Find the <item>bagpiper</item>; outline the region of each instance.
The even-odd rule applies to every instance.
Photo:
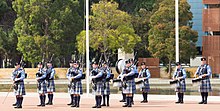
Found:
[[[94,108],[101,108],[101,104],[102,96],[104,92],[103,81],[103,71],[99,70],[98,68],[98,64],[97,62],[93,62],[92,64],[92,68],[93,68],[91,71],[91,76],[90,74],[92,81],[92,87],[93,93],[95,96],[96,103],[95,106],[91,107]]]
[[[25,89],[24,81],[25,77],[25,71],[21,68],[21,64],[20,63],[16,63],[15,65],[15,69],[12,73],[12,79],[14,88],[14,92],[16,96],[16,103],[12,105],[16,107],[13,108],[22,108],[23,99],[23,95],[24,95],[26,94]]]
[[[211,68],[206,62],[206,58],[202,57],[204,58],[201,58],[201,66],[199,66],[195,74],[195,78],[197,74],[202,80],[200,81],[199,92],[201,92],[202,100],[202,101],[198,103],[200,104],[207,104],[208,92],[211,92],[212,90],[210,80],[210,78],[212,74]]]
[[[173,80],[177,80],[175,91],[176,91],[178,97],[178,101],[174,103],[179,104],[177,103],[183,104],[184,102],[183,100],[184,96],[184,92],[186,92],[186,82],[185,84],[186,73],[185,68],[184,70],[181,66],[181,63],[179,62],[176,63],[176,68],[172,78]]]
[[[72,60],[69,62],[70,66],[70,67],[67,72],[67,77],[70,83],[68,86],[68,91],[71,97],[71,102],[67,105],[71,105],[71,107],[75,107],[78,108],[79,106],[80,100],[80,96],[83,92],[82,91],[82,84],[81,82],[82,72],[79,68],[78,61],[74,61]]]
[[[106,99],[107,106],[109,106],[109,102],[110,88],[110,83],[109,85],[110,80],[111,72],[107,64],[107,62],[104,62],[102,65],[101,71],[102,69],[103,73],[104,76],[103,79],[104,92],[102,96],[103,98],[103,104],[100,106],[106,106],[105,101],[105,96],[107,100]]]
[[[45,80],[46,78],[46,69],[43,68],[43,63],[41,62],[39,62],[37,66],[38,68],[38,72],[36,73],[37,87],[37,92],[39,93],[40,103],[40,104],[36,106],[40,106],[44,107],[45,105],[46,94],[45,96],[46,92],[47,94],[47,89]]]
[[[54,82],[55,70],[52,65],[52,61],[48,61],[47,64],[46,74],[47,74],[46,78],[47,88],[48,99],[48,103],[45,104],[47,105],[53,105],[53,92],[55,92],[55,83]]]
[[[134,76],[135,78],[138,77],[139,73],[138,73],[137,66],[136,66],[134,59],[131,58],[129,60],[131,64],[131,67],[134,71],[135,74]],[[134,105],[134,99],[133,98],[134,98],[134,93],[132,94],[131,103]],[[135,89],[135,90],[137,90]],[[136,87],[135,87],[136,88]]]
[[[122,106],[125,107],[132,107],[132,97],[135,92],[136,94],[136,88],[134,79],[135,77],[135,68],[134,70],[131,66],[131,64],[130,60],[126,60],[128,61],[125,61],[126,67],[123,71],[123,74],[121,76],[121,80],[123,81],[122,88],[123,93],[126,94],[126,104]]]
[[[142,103],[147,103],[148,101],[148,94],[150,90],[150,88],[149,79],[151,75],[149,70],[146,66],[145,62],[142,62],[141,65],[141,69],[139,73],[138,78],[144,78],[143,83],[144,84],[142,88],[141,89],[143,97],[143,101],[140,102]]]

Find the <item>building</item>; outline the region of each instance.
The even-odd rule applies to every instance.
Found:
[[[202,55],[202,37],[204,34],[203,30],[202,29],[202,15],[203,5],[202,0],[188,0],[189,5],[191,6],[190,11],[191,11],[193,15],[192,22],[193,22],[192,29],[198,32],[198,40],[196,44],[198,51],[198,55]]]
[[[212,72],[215,73],[220,74],[220,0],[203,0],[203,4],[204,6],[202,14],[202,29],[205,34],[203,35],[202,44],[203,48],[202,49],[202,55],[206,57],[208,60],[208,64],[210,64],[212,68]],[[198,0],[194,0],[196,1]]]

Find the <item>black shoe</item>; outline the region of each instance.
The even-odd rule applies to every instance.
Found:
[[[18,103],[14,103],[13,105],[12,103],[12,106],[16,106],[17,104]]]
[[[21,104],[20,106],[16,106],[13,108],[19,108],[17,109],[22,108]]]
[[[52,102],[48,102],[48,103],[45,104],[47,105],[53,105],[53,103]]]
[[[147,103],[148,101],[147,100],[143,100],[143,101],[140,102],[142,103]]]
[[[126,104],[121,107],[128,107],[128,105]]]
[[[102,104],[101,106],[106,106],[106,104]]]
[[[107,107],[109,107],[109,104],[107,104]]]
[[[39,107],[43,105],[41,104],[40,104],[36,106],[38,106]]]
[[[202,101],[197,104],[204,104],[204,101]]]
[[[100,105],[95,108],[101,108],[101,105]]]
[[[174,102],[177,104],[182,103],[180,101],[176,101],[178,102]]]
[[[118,102],[127,102],[125,100],[121,100]]]
[[[93,108],[97,108],[96,104],[95,106],[91,107]]]
[[[181,101],[180,104],[183,104],[185,102]]]
[[[71,105],[71,107],[76,107],[76,104],[72,104],[74,105]]]
[[[207,101],[206,101],[204,102],[203,103],[203,104],[207,104]]]
[[[66,104],[68,105],[72,105],[74,103],[68,103],[70,104]]]
[[[127,107],[132,107],[132,105],[128,105]]]

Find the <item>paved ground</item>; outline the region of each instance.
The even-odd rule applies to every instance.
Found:
[[[86,111],[100,110],[101,111],[134,111],[134,110],[138,111],[142,111],[146,110],[151,111],[219,111],[220,101],[220,97],[218,96],[211,96],[207,99],[209,103],[207,105],[203,105],[197,104],[200,100],[200,96],[185,96],[185,104],[174,104],[176,97],[175,95],[149,95],[149,103],[140,103],[141,99],[142,101],[142,96],[140,95],[135,95],[135,105],[131,108],[126,108],[120,107],[124,104],[119,102],[118,102],[121,98],[121,94],[112,94],[110,98],[111,98],[110,103],[110,107],[103,107],[100,109],[94,109],[90,108],[94,105],[94,96],[90,94],[88,95],[84,94],[82,97],[81,101],[80,108],[72,108],[66,105],[69,101],[69,95],[66,93],[56,93],[55,95],[54,104],[53,106],[39,107],[35,106],[39,103],[38,94],[36,93],[28,93],[25,97],[22,111],[69,111],[73,110]],[[11,111],[16,110],[10,105],[14,103],[15,97],[14,99],[13,93],[9,93],[9,95],[4,104],[2,104],[4,97],[8,94],[5,92],[0,92],[0,111]]]

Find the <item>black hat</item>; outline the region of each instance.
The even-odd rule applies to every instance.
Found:
[[[74,63],[74,61],[72,60],[70,60],[69,63]]]
[[[146,65],[145,62],[142,62],[141,65]]]
[[[15,66],[20,65],[20,62],[16,62],[15,65]]]
[[[99,64],[95,61],[91,63],[94,64],[98,65]]]
[[[206,59],[207,58],[203,57],[202,56],[201,61],[206,61]]]
[[[38,65],[42,65],[43,63],[42,62],[38,62]]]
[[[134,62],[134,61],[131,57],[129,60],[130,62]]]
[[[182,64],[179,62],[174,63],[177,65],[175,66],[178,66]]]
[[[124,62],[127,64],[131,63],[131,62],[129,59]]]
[[[52,64],[52,61],[51,61],[46,62]]]

